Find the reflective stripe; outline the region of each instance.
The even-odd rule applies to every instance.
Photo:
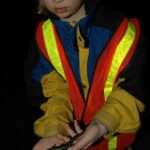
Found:
[[[117,136],[113,136],[109,138],[108,141],[108,150],[116,150],[117,146]]]
[[[125,34],[122,39],[118,45],[114,55],[110,69],[106,82],[104,90],[105,100],[106,100],[110,93],[111,93],[115,79],[116,79],[116,76],[120,66],[127,54],[134,41],[136,33],[135,28],[135,26],[130,22],[129,22],[127,30]]]
[[[48,55],[50,59],[52,64],[58,73],[63,76],[64,79],[66,79],[62,65],[59,53],[57,46],[57,44],[55,38],[55,34],[53,29],[53,25],[51,21],[50,20],[49,18],[47,21],[45,21],[42,27],[43,32],[44,40]]]

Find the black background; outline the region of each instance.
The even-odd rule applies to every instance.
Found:
[[[2,96],[1,100],[2,102],[3,118],[1,122],[2,126],[2,140],[3,140],[1,149],[6,150],[14,149],[15,150],[31,150],[34,142],[32,126],[33,125],[33,121],[37,114],[32,110],[32,106],[27,102],[26,95],[26,85],[24,75],[24,61],[34,34],[35,28],[37,24],[38,18],[36,14],[36,0],[32,0],[28,1],[19,0],[17,1],[5,2],[5,47],[1,46],[1,58],[2,62],[1,73],[2,76],[1,81]],[[106,0],[103,3],[107,4],[117,9],[122,11],[131,17],[139,17],[142,21],[144,33],[149,41],[150,35],[149,10],[150,9],[147,0],[125,0],[114,0],[110,1]],[[144,142],[135,149],[144,150],[146,149],[140,147],[146,147],[146,143],[149,148],[148,137],[148,131],[146,136],[145,132],[142,140],[147,142]],[[3,24],[3,20],[1,20],[1,24]],[[144,137],[147,140],[143,140]]]

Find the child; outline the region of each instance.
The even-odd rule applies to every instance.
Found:
[[[78,135],[70,149],[75,150],[88,149],[95,150],[102,149],[100,150],[113,149],[122,150],[131,146],[135,139],[135,134],[140,127],[140,115],[143,111],[146,103],[143,97],[143,89],[142,76],[143,62],[146,49],[145,45],[145,41],[141,32],[139,23],[137,19],[129,19],[123,14],[101,5],[98,0],[39,0],[39,13],[44,14],[48,18],[40,22],[37,28],[35,37],[26,61],[26,76],[28,84],[28,95],[32,100],[45,114],[34,122],[34,128],[35,134],[42,138],[34,145],[33,150],[45,150],[68,142],[73,137]],[[73,122],[74,127],[70,126]]]

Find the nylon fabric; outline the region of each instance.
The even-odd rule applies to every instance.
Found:
[[[112,136],[112,137],[108,139],[108,150],[116,150],[117,146],[117,136]]]
[[[60,39],[57,33],[56,28],[54,28],[54,31],[57,44],[59,53],[60,54],[60,58],[63,60],[62,63],[63,68],[66,76],[66,80],[68,87],[71,103],[72,103],[75,116],[75,117],[77,120],[81,120],[83,111],[84,111],[84,107],[85,107],[83,98],[80,91],[76,80],[70,64],[66,54],[66,52],[63,47]],[[78,100],[78,101],[76,100],[77,98]]]
[[[133,43],[135,38],[136,33],[135,30],[135,26],[131,23],[133,22],[129,22],[127,30],[124,36],[118,45],[114,55],[110,69],[106,82],[104,90],[105,100],[106,100],[110,93],[111,93],[115,79],[120,66],[125,58]]]
[[[114,82],[118,73],[119,68],[129,51],[134,41],[136,33],[135,28],[135,26],[130,22],[129,21],[127,29],[121,40],[117,46],[117,47],[114,54],[108,74],[104,90],[105,100],[107,99],[112,90]],[[49,20],[47,20],[43,25],[42,27],[43,31],[44,39],[48,55],[50,58],[51,62],[57,71],[58,73],[62,75],[65,80],[66,78],[64,73],[64,69],[62,64],[60,56],[58,47],[60,46],[56,41],[55,37],[56,35],[55,34],[53,25],[51,21]],[[112,136],[108,141],[108,150],[116,150],[117,146],[117,136]],[[77,107],[75,107],[76,115],[78,116],[78,113],[79,115],[79,117],[76,118],[81,118],[82,113],[82,110],[79,111],[81,111],[80,115],[78,112],[78,110],[76,111]],[[69,84],[70,85],[73,83],[69,80],[70,81]],[[82,108],[84,108],[84,104],[82,103],[80,104],[83,104]],[[80,102],[82,102],[82,97],[81,100]],[[79,90],[78,88],[77,91]],[[68,77],[67,78],[68,80]]]
[[[92,83],[88,98],[88,101],[84,115],[84,122],[85,124],[89,124],[91,121],[93,117],[97,112],[99,110],[100,110],[104,103],[105,102],[104,97],[104,89],[107,78],[110,68],[113,58],[115,51],[119,42],[120,42],[124,35],[128,27],[128,20],[125,18],[119,26],[116,31],[113,35],[109,42],[104,49],[102,54],[97,62],[97,63],[93,77]]]
[[[52,64],[58,73],[62,76],[63,76],[64,79],[66,79],[62,65],[58,49],[57,44],[55,38],[55,34],[53,29],[53,25],[51,21],[50,20],[49,18],[47,21],[45,21],[42,27],[44,39],[48,55],[50,58]]]

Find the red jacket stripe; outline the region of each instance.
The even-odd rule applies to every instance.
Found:
[[[88,124],[92,119],[95,114],[102,106],[104,102],[104,88],[105,84],[108,74],[113,57],[117,46],[120,41],[124,35],[128,26],[128,21],[129,20],[125,19],[124,20],[120,25],[108,44],[100,57],[101,57],[98,62],[97,65],[96,69],[92,83],[92,85],[89,97],[88,102],[85,113],[84,120],[85,124]],[[100,74],[98,73],[101,72]]]
[[[66,78],[68,85],[69,92],[70,94],[71,102],[72,102],[75,115],[75,116],[77,120],[81,120],[83,111],[84,109],[84,101],[82,97],[76,81],[72,70],[69,63],[68,59],[65,52],[63,48],[60,40],[56,31],[55,27],[53,25],[55,36],[57,43],[58,48],[61,60],[63,60],[62,63],[64,70]]]
[[[50,59],[48,55],[44,40],[42,28],[42,26],[44,22],[45,21],[41,21],[38,26],[36,30],[36,40],[41,53],[42,53],[43,56],[49,61],[50,61]]]

